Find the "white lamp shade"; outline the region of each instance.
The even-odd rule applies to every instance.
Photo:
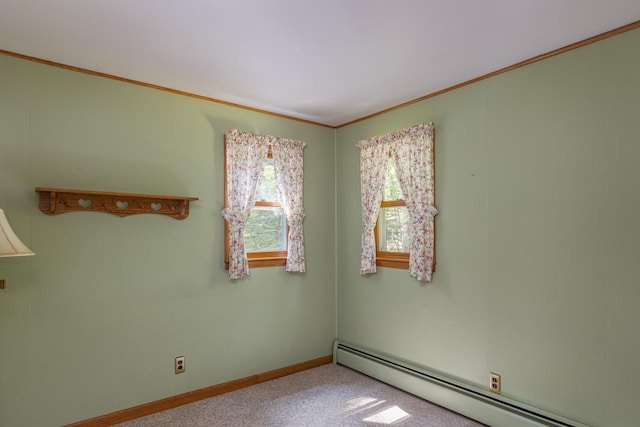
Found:
[[[2,209],[0,209],[0,257],[27,256],[35,255],[17,236],[12,229]]]

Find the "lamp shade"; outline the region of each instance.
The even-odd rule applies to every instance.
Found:
[[[0,257],[27,256],[35,255],[17,236],[12,229],[2,209],[0,209]]]

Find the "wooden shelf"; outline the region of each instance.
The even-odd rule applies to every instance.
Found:
[[[54,215],[77,211],[93,211],[110,213],[122,217],[135,214],[157,214],[166,215],[178,219],[188,218],[189,212],[189,202],[199,198],[193,197],[175,196],[97,191],[37,187],[35,191],[39,193],[39,207],[42,212],[49,215]]]

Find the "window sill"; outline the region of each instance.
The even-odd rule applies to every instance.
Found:
[[[257,258],[253,259],[249,258],[249,267],[252,268],[268,267],[277,266],[286,266],[286,257],[282,258],[283,257],[274,257],[272,258],[268,257],[263,258]]]
[[[376,265],[382,267],[395,268],[400,269],[404,269],[408,270],[409,266],[409,253],[379,252],[376,255]]]
[[[386,253],[378,253],[376,259],[376,266],[382,267],[402,269],[409,270],[409,263],[408,254]],[[435,255],[432,268],[432,272],[436,272],[436,266]]]
[[[287,258],[287,251],[276,251],[274,252],[248,253],[247,255],[249,266],[249,268],[274,267],[275,266],[285,266]],[[229,270],[229,260],[225,258],[225,270]]]

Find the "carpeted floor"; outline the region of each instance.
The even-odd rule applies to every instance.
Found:
[[[484,425],[375,380],[343,366],[330,364],[274,380],[120,424],[119,427],[283,427],[365,426],[478,427]]]

